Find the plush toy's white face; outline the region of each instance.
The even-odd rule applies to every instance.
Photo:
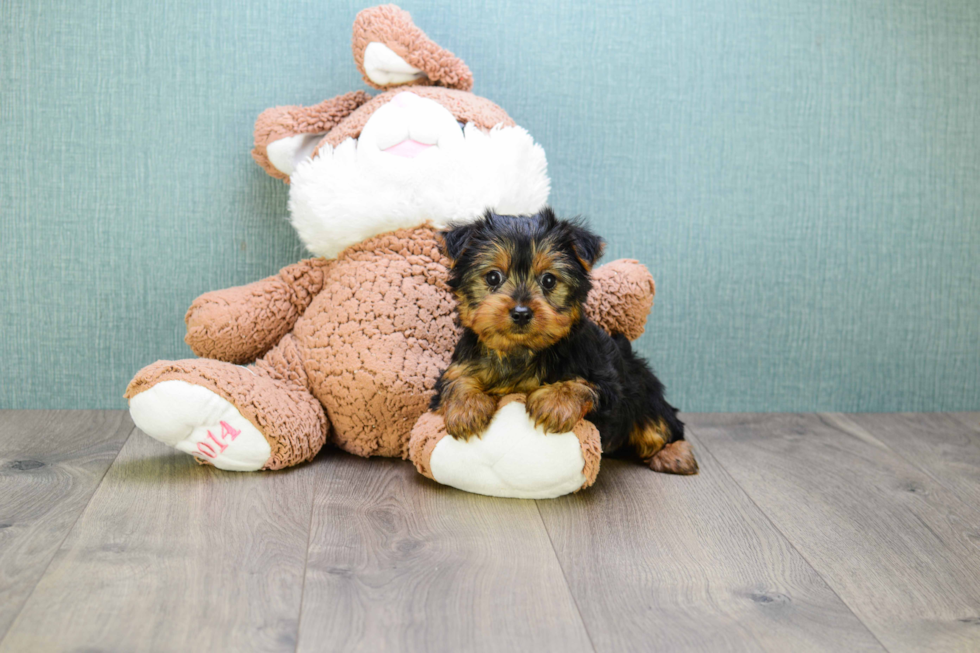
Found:
[[[292,223],[309,251],[319,256],[334,257],[345,248],[386,231],[429,224],[437,228],[477,219],[488,207],[502,214],[532,214],[545,207],[550,189],[544,150],[520,127],[495,127],[488,134],[472,124],[461,125],[443,105],[405,90],[377,110],[366,123],[358,139],[348,139],[335,148],[324,145],[314,159],[306,158],[291,172],[289,205]]]

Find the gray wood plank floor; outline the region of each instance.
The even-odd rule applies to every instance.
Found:
[[[693,440],[702,473],[687,478],[654,473],[639,465],[617,460],[604,461],[596,486],[587,492],[538,505],[597,652],[666,650],[675,651],[761,650],[777,652],[815,650],[883,651],[881,645],[797,551],[781,535],[697,440]]]
[[[980,650],[980,415],[686,415],[702,471],[698,477],[670,477],[625,462],[606,460],[595,488],[557,500],[533,502],[478,497],[437,485],[417,475],[409,463],[395,460],[364,460],[329,450],[311,464],[282,472],[240,475],[203,467],[134,430],[125,412],[0,412],[0,652],[23,651],[705,651]]]
[[[1,413],[0,424],[0,639],[5,634],[94,492],[128,436],[136,429],[127,413],[119,411],[10,411]]]
[[[574,653],[593,650],[534,502],[491,498],[461,492],[421,478],[411,464],[394,460],[369,460],[338,454],[318,478],[299,643],[300,651],[440,651],[550,651]]]
[[[980,422],[969,419],[969,414],[862,414],[848,416],[849,420],[885,444],[893,451],[915,466],[930,474],[933,479],[970,506],[980,509],[980,426]]]
[[[980,641],[980,515],[930,476],[844,415],[778,415],[703,415],[691,417],[692,430],[782,533],[890,651],[979,651]]]
[[[202,467],[189,457],[138,433],[127,442],[0,645],[0,651],[249,651],[294,651],[302,593],[315,469],[307,466],[268,475],[226,473]]]

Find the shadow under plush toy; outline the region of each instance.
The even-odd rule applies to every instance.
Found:
[[[243,471],[282,468],[312,459],[328,440],[354,455],[409,457],[421,473],[441,483],[484,495],[532,498],[556,497],[593,484],[602,451],[596,427],[583,419],[568,433],[546,434],[531,422],[519,398],[504,398],[483,437],[460,441],[446,435],[442,417],[426,411],[440,373],[448,364],[460,332],[454,318],[454,300],[447,284],[449,262],[439,251],[438,230],[479,219],[488,207],[501,214],[535,214],[546,205],[549,187],[544,150],[497,105],[470,92],[472,77],[465,63],[427,38],[401,9],[389,4],[360,12],[353,29],[353,57],[367,84],[384,91],[373,98],[359,90],[308,107],[277,107],[263,112],[256,122],[253,157],[270,175],[290,182],[289,216],[302,241],[316,257],[288,266],[272,277],[241,287],[205,293],[187,311],[187,344],[202,358],[151,363],[134,377],[126,392],[134,422],[147,434],[220,469]],[[636,261],[620,260],[595,268],[586,310],[602,328],[634,339],[642,333],[655,288],[648,270]]]

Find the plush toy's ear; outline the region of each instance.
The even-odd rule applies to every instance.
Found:
[[[366,83],[381,90],[403,85],[435,85],[467,91],[472,88],[473,78],[466,64],[450,52],[442,48],[426,36],[412,21],[409,13],[394,5],[383,5],[361,11],[356,17],[353,28],[352,47],[355,62]]]
[[[326,133],[315,133],[313,134],[299,134],[282,138],[271,142],[266,145],[266,156],[274,168],[286,176],[291,176],[298,164],[306,158],[312,155],[318,144],[324,137]]]
[[[255,143],[252,155],[256,162],[272,176],[281,179],[288,179],[300,161],[311,155],[326,133],[356,109],[372,98],[365,91],[356,91],[326,100],[312,107],[285,106],[268,109],[259,116],[255,125]]]
[[[474,224],[458,225],[450,225],[449,229],[441,232],[440,235],[442,240],[441,249],[444,255],[451,260],[453,266],[459,260],[468,245],[474,229]]]

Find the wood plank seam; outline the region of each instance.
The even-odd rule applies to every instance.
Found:
[[[814,565],[792,540],[773,520],[770,516],[755,500],[752,496],[737,480],[730,472],[721,460],[711,450],[705,440],[697,436],[697,430],[688,424],[687,429],[696,436],[695,440],[703,453],[711,458],[749,501],[759,512],[773,528],[800,557],[808,566],[824,583],[827,587],[861,624],[872,638],[879,643],[884,650],[890,651],[865,622],[841,596],[833,585]]]
[[[19,619],[24,609],[28,604],[41,580],[46,576],[51,565],[57,556],[57,553],[71,534],[81,517],[88,509],[93,498],[102,484],[106,476],[118,458],[120,452],[138,428],[134,425],[128,435],[122,441],[111,463],[106,467],[98,481],[93,487],[84,506],[76,515],[70,528],[66,529],[65,533],[54,552],[42,571],[38,576],[31,591],[26,595],[16,615],[0,638],[0,645],[2,645],[7,636]]]
[[[856,437],[869,438],[878,443],[885,449],[892,453],[905,462],[934,481],[948,492],[953,499],[970,510],[980,516],[980,508],[962,499],[958,489],[950,485],[947,481],[933,473],[914,458],[907,456],[900,448],[896,448],[890,445],[887,440],[881,439],[865,428],[851,419],[843,413],[818,414],[823,418],[828,417],[832,420],[831,425],[845,433]],[[848,432],[848,428],[860,432],[857,434]],[[966,425],[972,430],[977,431],[972,426]],[[964,422],[957,419],[958,422]]]
[[[594,644],[593,638],[587,623],[582,614],[575,592],[573,592],[563,565],[554,544],[553,538],[541,513],[540,508],[540,500],[534,501],[537,514],[548,537],[549,542],[557,563],[562,574],[563,581],[576,609],[577,613],[589,640],[590,647],[595,653],[599,653]]]
[[[313,470],[309,465],[273,474],[242,474],[198,466],[191,457],[139,433],[128,439],[0,647],[0,651],[93,650],[152,650],[165,651],[244,650],[293,651],[308,537],[301,530],[310,518],[301,509],[311,503]]]
[[[303,603],[305,598],[306,582],[309,570],[310,545],[312,541],[313,525],[316,503],[315,492],[310,503],[310,513],[308,522],[307,537],[307,543],[304,561],[303,579],[302,579],[296,627],[296,632],[294,652],[298,652],[302,621],[303,609]]]

